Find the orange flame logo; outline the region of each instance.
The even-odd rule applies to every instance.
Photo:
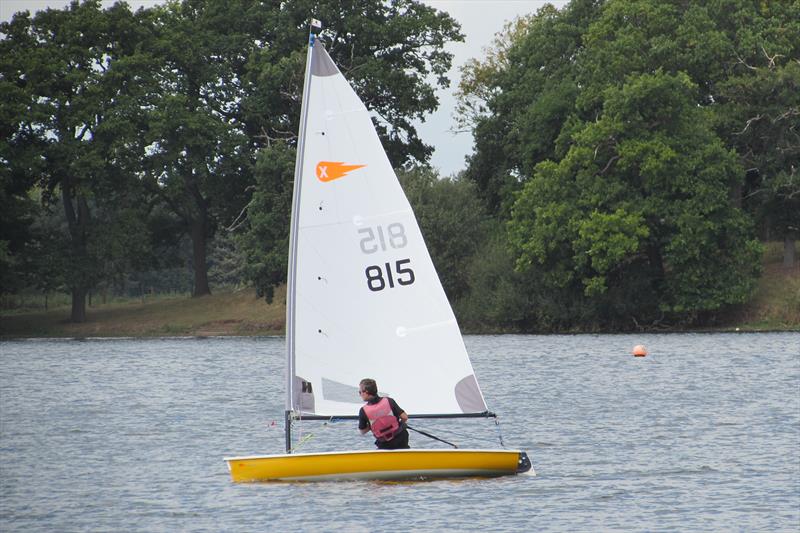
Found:
[[[316,167],[316,175],[319,180],[323,182],[329,182],[346,176],[350,172],[361,168],[367,165],[351,165],[340,162],[326,161],[320,161]]]

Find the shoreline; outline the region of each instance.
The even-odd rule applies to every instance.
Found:
[[[800,333],[800,325],[783,328],[762,329],[723,328],[715,329],[698,329],[623,331],[616,332],[606,331],[576,332],[486,332],[478,333],[462,332],[463,337],[478,336],[559,336],[612,335],[676,335],[697,334],[701,335],[724,334],[750,335],[755,334],[778,333]],[[158,340],[204,340],[247,339],[272,338],[285,338],[285,333],[265,333],[263,334],[222,334],[150,335],[133,336],[129,335],[63,336],[12,336],[0,335],[0,343],[8,341],[18,342],[23,341],[37,342],[60,341],[94,342],[126,340],[135,341]]]
[[[284,335],[286,317],[284,285],[276,291],[273,303],[267,304],[263,298],[258,298],[254,288],[231,289],[219,288],[214,294],[195,298],[188,295],[149,295],[145,298],[126,298],[87,307],[87,320],[82,323],[69,323],[70,306],[62,304],[52,309],[8,310],[0,313],[0,341],[16,339],[161,338],[271,337]],[[554,331],[518,331],[511,328],[484,328],[481,324],[461,325],[462,335],[560,335],[685,333],[735,333],[800,332],[800,264],[790,268],[782,267],[765,258],[763,274],[755,293],[749,302],[719,314],[713,327],[644,327],[613,331],[595,329]]]

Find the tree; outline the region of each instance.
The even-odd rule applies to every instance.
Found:
[[[136,20],[126,6],[119,4],[104,11],[96,0],[81,3],[73,2],[66,10],[42,10],[33,18],[26,12],[15,15],[11,22],[1,24],[0,67],[3,92],[10,97],[2,106],[3,131],[6,135],[2,148],[3,178],[30,186],[36,184],[42,191],[45,204],[61,203],[67,230],[63,237],[64,281],[72,295],[71,321],[81,322],[86,319],[86,293],[103,275],[103,261],[99,260],[93,238],[104,233],[115,213],[106,202],[130,202],[122,198],[139,193],[136,181],[124,163],[129,162],[136,94],[135,65],[120,59],[133,53],[125,44],[135,42]]]
[[[790,2],[755,5],[744,2],[738,4],[732,13],[722,13],[726,26],[735,23],[744,28],[736,33],[733,42],[736,59],[730,61],[730,75],[719,85],[716,110],[717,130],[722,138],[738,152],[746,173],[741,188],[742,206],[754,216],[764,239],[784,239],[784,265],[793,266],[795,259],[795,240],[800,237],[800,87],[800,2]]]
[[[241,232],[238,239],[239,244],[246,254],[245,271],[246,277],[254,283],[258,296],[272,302],[275,288],[285,281],[288,264],[288,222],[290,217],[295,150],[281,141],[260,151],[256,168],[257,184],[247,211],[247,231]]]
[[[461,267],[464,270],[468,289],[462,297],[453,302],[454,310],[462,328],[474,332],[527,331],[551,327],[543,298],[536,294],[536,284],[530,281],[536,277],[514,271],[514,259],[508,245],[504,225],[490,218],[487,236],[484,240],[475,244],[476,250]]]
[[[464,124],[474,124],[475,152],[469,157],[466,178],[476,183],[491,212],[507,217],[514,193],[529,176],[539,161],[563,157],[564,147],[558,147],[559,139],[565,136],[561,131],[572,132],[578,88],[576,63],[584,51],[583,37],[589,25],[600,15],[600,2],[593,0],[573,0],[561,11],[547,4],[534,15],[521,19],[506,28],[506,32],[498,37],[494,48],[483,62],[474,61],[465,67],[460,87],[461,104],[459,110]]]
[[[27,178],[10,176],[8,170],[8,165],[4,164],[0,172],[2,187],[0,191],[0,226],[2,230],[0,237],[0,294],[13,294],[25,286],[25,270],[23,253],[26,245],[31,239],[29,228],[38,211],[35,203],[27,194]],[[3,157],[4,162],[9,160]]]
[[[514,205],[509,228],[520,271],[535,266],[542,284],[565,300],[579,304],[562,328],[588,321],[600,325],[622,327],[659,322],[664,314],[690,322],[731,304],[743,303],[751,295],[758,272],[760,247],[753,234],[752,225],[742,211],[730,205],[729,192],[741,172],[734,153],[726,149],[713,132],[709,112],[695,105],[698,89],[685,74],[672,75],[660,72],[629,77],[621,88],[612,87],[603,92],[604,108],[597,121],[586,125],[576,136],[566,156],[559,162],[541,162]]]
[[[742,204],[758,222],[763,234],[787,239],[787,249],[794,250],[794,239],[798,232],[798,199],[800,188],[795,170],[800,162],[800,129],[797,67],[800,60],[800,2],[752,2],[744,0],[716,3],[636,0],[626,2],[608,1],[601,18],[588,30],[585,40],[587,52],[580,62],[582,75],[578,78],[583,88],[577,104],[586,116],[600,112],[605,88],[634,73],[654,72],[657,68],[669,73],[686,72],[698,86],[697,102],[714,110],[718,132],[727,145],[736,150],[745,170],[736,184],[734,202]]]
[[[283,139],[294,145],[298,121],[309,13],[325,21],[330,52],[380,116],[377,125],[393,161],[400,163],[413,159],[426,160],[432,150],[419,140],[411,121],[436,107],[433,89],[422,79],[430,72],[442,76],[449,66],[450,55],[440,50],[445,40],[460,37],[454,21],[415,1],[377,2],[334,1],[310,2],[264,3],[255,1],[187,0],[152,9],[152,22],[156,36],[152,47],[156,69],[149,75],[156,83],[150,102],[147,165],[152,187],[184,222],[194,248],[195,295],[208,294],[206,245],[220,226],[230,226],[250,200],[250,187],[259,181],[254,175],[257,150]],[[279,245],[280,241],[261,242],[261,246]],[[276,276],[257,274],[261,282]],[[264,270],[253,265],[252,272]]]
[[[468,266],[472,258],[488,238],[491,223],[477,194],[473,183],[462,179],[442,179],[432,170],[425,168],[415,168],[398,174],[400,181],[413,209],[443,287],[451,303],[465,297],[469,290]]]
[[[149,266],[152,261],[150,234],[146,226],[148,217],[143,208],[113,205],[97,206],[90,203],[93,223],[87,236],[86,259],[92,263],[91,273],[93,281],[87,290],[92,290],[106,282],[114,282],[129,273]],[[27,287],[35,287],[46,293],[68,289],[75,275],[72,271],[76,262],[72,246],[67,220],[63,210],[53,207],[41,210],[29,229],[31,235],[22,254]]]
[[[636,316],[638,320],[657,320],[661,313],[655,296],[671,295],[659,302],[664,311],[691,320],[737,301],[750,290],[758,261],[752,236],[742,216],[755,219],[763,234],[785,236],[788,250],[793,250],[798,218],[796,169],[798,165],[797,78],[800,8],[797,2],[753,2],[742,0],[713,3],[677,0],[573,1],[560,11],[545,7],[510,34],[495,53],[500,60],[474,65],[465,80],[466,98],[474,98],[490,112],[475,119],[475,149],[466,175],[477,184],[493,213],[507,220],[513,204],[512,237],[519,264],[534,282],[525,285],[540,302],[560,294],[562,309],[539,318],[568,327],[604,317]],[[658,228],[644,213],[614,203],[615,190],[609,180],[627,154],[614,152],[624,146],[609,108],[609,98],[634,90],[630,84],[649,77],[687,79],[694,88],[688,93],[703,112],[693,134],[688,128],[668,132],[666,146],[675,151],[689,138],[708,140],[707,150],[723,148],[739,160],[732,168],[728,159],[715,154],[717,178],[704,177],[705,187],[717,187],[716,198],[728,198],[733,235],[738,234],[746,244],[736,244],[727,237],[707,244],[713,248],[729,242],[731,268],[743,276],[726,291],[721,287],[715,296],[700,288],[690,297],[690,280],[706,279],[688,258],[677,262],[678,250],[670,250],[670,261],[653,254],[651,243]],[[597,213],[576,206],[586,219],[575,229],[568,204],[577,198],[597,207]],[[652,134],[645,129],[625,130],[626,146],[634,146],[634,134],[642,146],[652,146]],[[677,202],[688,210],[675,234],[690,232],[692,204]],[[579,154],[591,147],[591,155],[604,163],[595,171]],[[684,113],[685,102],[667,98],[677,113]],[[652,251],[643,263],[632,259],[645,248]],[[617,264],[625,257],[642,270]],[[624,270],[626,280],[620,285],[614,277]],[[609,128],[606,139],[598,133],[602,124]],[[625,178],[629,187],[636,182],[633,173]],[[755,262],[749,270],[742,262],[749,258]],[[682,194],[703,195],[687,187]],[[467,101],[468,109],[477,109],[475,101]],[[641,162],[651,164],[650,158],[640,154]],[[701,131],[713,126],[715,135]],[[684,275],[684,282],[668,285]],[[590,202],[586,190],[595,191]],[[639,289],[634,274],[641,275]]]
[[[373,0],[327,0],[313,3],[309,2],[287,2],[270,8],[264,46],[252,55],[243,79],[252,90],[242,104],[247,134],[261,150],[256,164],[254,189],[251,201],[246,207],[240,242],[246,249],[249,275],[256,285],[258,293],[271,299],[275,287],[285,281],[291,189],[300,110],[309,16],[312,12],[325,26],[320,34],[332,58],[367,106],[374,114],[374,124],[390,160],[395,167],[426,162],[433,150],[420,141],[412,122],[435,109],[438,102],[433,87],[425,79],[431,74],[437,77],[436,85],[446,86],[449,82],[445,76],[452,56],[441,49],[447,41],[462,39],[457,23],[447,15],[414,0],[395,0],[388,2]]]
[[[724,109],[720,113],[721,129],[726,133],[730,143],[735,146],[747,171],[742,193],[744,207],[755,215],[765,237],[784,239],[784,265],[793,266],[795,241],[800,235],[800,150],[800,61],[779,66],[774,65],[758,68],[756,72],[731,79],[722,88],[722,105]],[[745,118],[742,130],[736,130]]]
[[[246,204],[245,189],[251,183],[253,152],[242,121],[241,103],[247,94],[242,81],[244,68],[262,33],[253,28],[265,19],[255,2],[184,1],[168,3],[145,12],[147,26],[153,35],[152,41],[140,43],[149,53],[145,83],[149,89],[144,105],[146,126],[144,159],[147,179],[151,192],[159,197],[179,218],[193,245],[194,297],[209,294],[207,242],[214,235],[220,220],[232,219],[234,211]]]

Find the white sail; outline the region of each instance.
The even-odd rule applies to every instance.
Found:
[[[311,47],[304,99],[304,108],[293,209],[287,319],[288,383],[287,409],[295,412],[329,416],[355,415],[362,404],[358,391],[360,378],[375,378],[381,393],[391,395],[408,414],[453,414],[485,412],[486,407],[453,313],[434,268],[416,220],[375,131],[368,111],[318,40]]]

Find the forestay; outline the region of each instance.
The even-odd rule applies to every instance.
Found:
[[[486,407],[453,313],[434,268],[413,213],[375,131],[370,114],[331,59],[318,40],[310,50],[293,206],[287,320],[288,384],[287,411],[326,416],[354,416],[362,404],[358,392],[358,381],[366,376],[377,380],[381,393],[390,395],[410,414],[453,414],[485,412]]]

